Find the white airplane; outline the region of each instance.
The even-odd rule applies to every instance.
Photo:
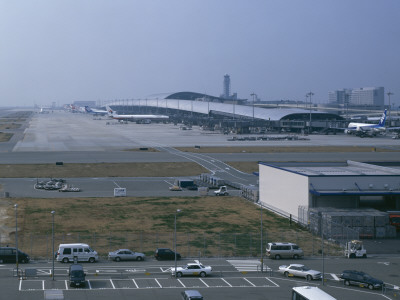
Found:
[[[378,134],[382,134],[389,130],[399,130],[400,128],[400,127],[385,127],[386,118],[387,112],[386,108],[380,119],[378,124],[359,123],[353,122],[349,123],[348,127],[343,131],[347,134],[356,134],[356,135],[361,137],[368,136],[375,136]]]
[[[108,113],[108,111],[107,110],[103,110],[93,109],[88,106],[85,106],[85,112],[90,114],[99,115],[107,115]]]
[[[123,115],[117,114],[117,112],[113,110],[107,105],[106,108],[107,108],[108,116],[114,119],[116,119],[122,121],[145,122],[150,123],[152,119],[153,120],[168,120],[170,116],[162,115]]]

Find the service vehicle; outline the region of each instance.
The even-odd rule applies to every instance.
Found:
[[[317,287],[311,286],[300,286],[298,287],[293,287],[292,290],[292,295],[291,299],[294,300],[335,300],[337,299],[333,297]]]
[[[352,270],[344,270],[340,276],[340,278],[344,280],[344,285],[348,286],[351,285],[356,285],[369,288],[370,290],[377,289],[381,289],[384,287],[384,283],[381,280],[374,278],[368,274],[360,271]]]
[[[72,264],[69,268],[69,273],[68,271],[70,285],[71,287],[76,286],[74,287],[81,286],[85,286],[85,281],[86,273],[84,273],[83,266],[79,264]]]
[[[279,266],[278,272],[282,274],[286,277],[296,276],[299,277],[303,277],[307,279],[308,281],[313,280],[317,280],[322,278],[322,276],[321,272],[314,270],[311,269],[301,264],[291,264],[289,265],[283,265]]]
[[[189,276],[198,276],[205,277],[211,274],[212,272],[212,267],[210,266],[205,266],[202,264],[197,260],[196,259],[195,263],[189,263],[184,267],[177,267],[176,272],[176,277]],[[175,276],[175,268],[172,268],[172,275]]]
[[[217,196],[225,196],[229,195],[228,190],[227,192],[227,187],[225,186],[220,186],[220,188],[218,190],[214,191],[214,194]]]
[[[121,249],[111,252],[109,252],[108,257],[109,260],[113,260],[118,262],[122,260],[130,260],[143,261],[145,258],[145,254],[137,252],[132,251],[128,249]]]
[[[72,244],[60,244],[57,253],[57,258],[56,256],[57,261],[65,263],[76,261],[86,261],[92,263],[98,261],[98,253],[90,248],[89,244],[77,243]]]
[[[266,250],[266,255],[270,258],[272,258],[278,260],[282,258],[289,258],[298,259],[303,257],[304,256],[304,252],[303,251],[298,245],[293,243],[288,243],[276,242],[274,243],[268,243]]]
[[[367,252],[364,246],[362,241],[357,240],[353,240],[351,241],[346,243],[345,248],[345,256],[348,258],[359,258],[357,257],[366,258],[367,256]]]
[[[175,252],[167,248],[159,248],[155,250],[155,255],[154,255],[157,260],[174,260],[175,258]],[[181,255],[178,253],[176,253],[176,257],[177,259],[181,259]]]

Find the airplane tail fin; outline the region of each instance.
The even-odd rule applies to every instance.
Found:
[[[92,111],[88,106],[86,106],[84,107],[86,112],[89,113]]]
[[[106,109],[109,116],[114,116],[112,115],[116,112],[114,111],[107,105],[106,104]]]
[[[384,111],[380,120],[379,125],[380,126],[384,127],[385,125],[386,119],[387,109],[384,110],[386,111]]]

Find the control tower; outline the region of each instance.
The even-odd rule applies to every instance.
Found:
[[[223,98],[228,99],[230,98],[230,76],[227,74],[224,75],[223,90]]]

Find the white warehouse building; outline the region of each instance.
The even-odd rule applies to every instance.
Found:
[[[341,163],[284,163],[274,164],[259,162],[259,194],[262,205],[287,216],[291,215],[298,216],[299,206],[307,209],[323,207],[355,209],[366,208],[375,208],[383,210],[400,210],[400,169],[393,167],[386,167],[373,164],[348,161]]]

